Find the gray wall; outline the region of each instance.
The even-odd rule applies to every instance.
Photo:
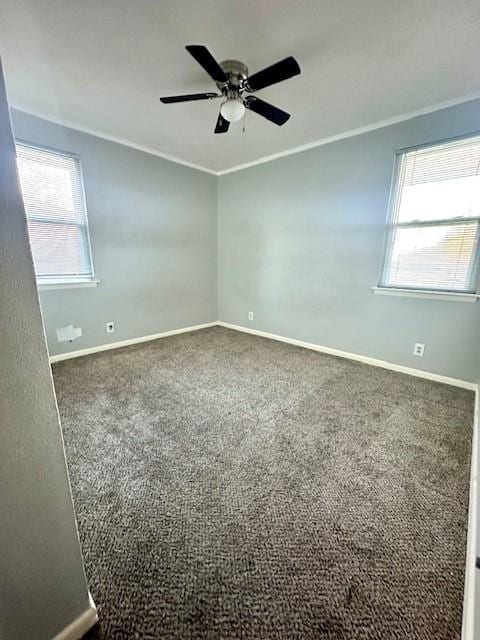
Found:
[[[25,218],[16,176],[14,149],[2,78],[0,69],[0,357],[1,365],[0,392],[0,639],[5,640],[48,640],[90,607],[66,470],[62,440],[29,247]]]
[[[152,334],[216,320],[216,177],[139,151],[70,129],[18,112],[13,112],[14,135],[24,140],[79,154],[82,165],[95,275],[102,281],[97,288],[41,291],[41,302],[50,353],[55,354]],[[81,327],[84,335],[72,343],[57,343],[55,328],[70,324]],[[116,333],[106,334],[107,321],[115,321]]]
[[[477,382],[480,357],[480,304],[374,295],[370,288],[377,284],[382,258],[385,225],[395,149],[480,130],[480,100],[457,106],[220,177],[218,189],[218,293],[219,319],[225,321],[470,381]],[[418,341],[426,344],[424,358],[412,356],[413,344]],[[247,320],[250,309],[255,314],[253,323]]]
[[[95,272],[101,283],[98,288],[46,291],[40,295],[51,355],[220,319],[230,322],[475,382],[480,358],[480,304],[374,296],[370,288],[377,283],[381,262],[394,150],[480,129],[480,101],[474,101],[217,178],[145,153],[23,114],[13,113],[16,137],[80,154],[83,168]],[[72,343],[57,343],[55,328],[70,324],[82,327],[83,337]],[[411,354],[416,341],[427,344],[423,359]],[[106,335],[105,322],[114,320],[117,332]],[[246,319],[250,309],[256,314],[253,323]]]

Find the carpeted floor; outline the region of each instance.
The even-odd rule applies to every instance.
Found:
[[[100,614],[100,625],[87,636],[91,639],[245,640],[348,639],[460,639],[462,607],[473,396],[470,392],[216,327],[53,365],[87,576]]]

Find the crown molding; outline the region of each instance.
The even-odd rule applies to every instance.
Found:
[[[126,139],[106,134],[94,129],[88,128],[71,121],[60,118],[56,118],[16,105],[11,109],[42,119],[51,123],[70,128],[102,139],[129,147],[145,153],[159,157],[168,161],[213,175],[218,177],[249,168],[318,147],[406,121],[444,109],[466,103],[480,98],[480,91],[463,97],[442,102],[363,126],[349,130],[308,143],[256,159],[243,164],[235,165],[224,170],[216,171],[207,167],[190,162],[169,154],[163,153],[151,147],[136,144]]]
[[[218,177],[224,175],[269,162],[314,148],[359,135],[406,121],[427,114],[475,100],[480,98],[480,92],[462,98],[446,101],[427,107],[409,112],[383,120],[361,127],[353,129],[309,143],[273,154],[217,172]]]
[[[139,145],[128,140],[107,134],[94,129],[88,128],[71,121],[61,118],[52,118],[51,116],[45,115],[39,112],[30,110],[17,105],[10,105],[11,109],[15,111],[39,118],[48,122],[65,127],[105,140],[128,147],[152,155],[156,156],[168,161],[213,175],[219,175],[215,171],[201,165],[198,165],[169,154],[163,153],[153,148],[147,146]]]

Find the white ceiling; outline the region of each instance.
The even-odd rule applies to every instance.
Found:
[[[12,106],[119,140],[217,172],[371,124],[480,95],[480,2],[473,0],[135,0],[0,0],[0,47]],[[245,62],[252,73],[290,54],[297,58],[303,74],[257,93],[293,115],[284,127],[277,127],[253,113],[247,113],[245,135],[237,123],[228,135],[213,135],[219,101],[161,105],[158,96],[216,90],[212,80],[184,49],[185,44],[205,44],[219,61],[232,57]]]

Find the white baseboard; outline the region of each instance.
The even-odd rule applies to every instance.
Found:
[[[478,446],[480,415],[480,384],[476,391],[472,445],[469,505],[466,562],[463,617],[462,632],[462,640],[474,640],[475,623],[476,577],[476,567],[478,520]]]
[[[329,347],[319,345],[258,330],[253,329],[243,326],[220,321],[215,324],[223,327],[279,341],[324,353],[348,359],[410,375],[421,378],[439,382],[450,385],[475,391],[478,384],[454,378],[381,360],[358,354],[352,353]]]
[[[221,321],[206,323],[125,340],[50,356],[50,363],[59,362],[65,360],[84,356],[103,351],[119,348],[183,333],[194,331],[214,326],[219,326],[279,341],[328,354],[399,372],[418,377],[475,391],[477,387],[475,383],[454,378],[381,360],[358,354],[348,352],[275,334]]]
[[[90,593],[89,592],[90,607],[58,634],[54,636],[53,640],[80,640],[88,631],[91,628],[98,622],[98,616],[96,606]]]
[[[214,326],[218,323],[211,322],[183,328],[171,330],[159,333],[125,340],[101,345],[98,346],[50,356],[49,361],[53,363],[65,360],[84,356],[107,350],[115,349],[162,338],[183,333],[194,331]]]

